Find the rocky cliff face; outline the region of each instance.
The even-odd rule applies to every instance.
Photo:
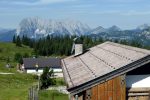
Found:
[[[20,23],[18,28],[17,29],[17,34],[20,35],[26,35],[32,38],[42,37],[53,34],[54,35],[76,35],[81,36],[79,35],[84,35],[90,30],[89,26],[78,21],[65,20],[61,21],[50,20],[46,20],[38,18],[25,18],[27,19],[23,19]]]

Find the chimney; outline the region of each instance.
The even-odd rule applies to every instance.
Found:
[[[75,56],[77,56],[83,53],[83,44],[75,44]]]

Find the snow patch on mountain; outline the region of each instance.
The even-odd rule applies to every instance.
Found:
[[[54,35],[79,35],[77,36],[83,35],[90,30],[90,27],[89,26],[78,21],[70,20],[57,21],[55,20],[46,20],[39,18],[27,18],[23,19],[20,23],[18,28],[17,29],[17,34],[23,36],[21,35],[26,35],[33,38],[41,37],[53,34]]]

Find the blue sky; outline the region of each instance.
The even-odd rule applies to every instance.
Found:
[[[54,19],[58,20],[65,19],[69,19],[78,20],[84,23],[87,23],[90,27],[94,28],[98,26],[109,27],[112,25],[116,25],[124,29],[129,29],[134,28],[139,25],[142,24],[146,23],[150,23],[150,0],[0,0],[0,27],[5,28],[16,28],[21,20],[24,18],[29,17],[39,17],[47,19]]]

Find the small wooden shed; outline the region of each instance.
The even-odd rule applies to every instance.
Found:
[[[64,77],[67,84],[67,89],[70,93],[70,100],[150,100],[150,51],[148,50],[138,48],[119,44],[111,42],[105,42],[105,43],[95,46],[89,49],[88,51],[76,56],[73,55],[62,60],[62,65]]]

